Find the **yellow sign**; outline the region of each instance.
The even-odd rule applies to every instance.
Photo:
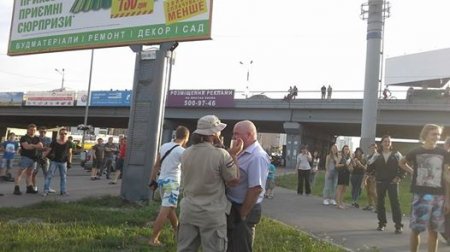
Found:
[[[206,0],[166,0],[164,3],[164,7],[166,20],[166,24],[170,24],[178,22],[195,16],[207,12],[207,4]]]
[[[112,0],[112,3],[111,18],[117,18],[133,16],[144,15],[152,13],[154,10],[154,0]]]

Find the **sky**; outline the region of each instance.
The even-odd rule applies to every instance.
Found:
[[[364,90],[364,84],[367,22],[360,18],[361,4],[365,2],[355,0],[347,1],[325,0],[316,1],[288,0],[269,1],[265,0],[215,0],[213,5],[212,40],[189,42],[182,42],[176,50],[176,61],[173,67],[171,89],[234,89],[238,91],[245,91],[247,85],[252,94],[271,91],[285,91],[292,85],[296,85],[300,91],[319,91],[321,86],[331,84],[334,91],[343,90]],[[86,50],[11,57],[6,55],[9,37],[13,0],[0,0],[0,82],[1,92],[12,91],[33,91],[58,89],[61,85],[61,75],[54,69],[65,70],[65,87],[70,90],[87,90],[89,76],[90,50]],[[391,17],[386,20],[384,46],[385,58],[450,47],[450,36],[448,32],[450,0],[391,0]],[[96,49],[93,69],[92,90],[131,89],[133,80],[135,55],[127,46],[107,49]],[[246,80],[248,69],[250,73],[250,81]]]

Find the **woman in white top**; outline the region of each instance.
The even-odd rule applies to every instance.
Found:
[[[302,195],[303,193],[303,184],[305,184],[305,192],[307,196],[311,194],[311,189],[309,180],[311,168],[310,163],[312,159],[311,153],[307,150],[306,146],[302,146],[300,149],[300,152],[297,157],[297,163],[296,167],[298,171],[298,183],[297,194]]]

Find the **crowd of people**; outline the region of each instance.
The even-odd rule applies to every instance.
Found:
[[[359,201],[363,187],[367,193],[368,205],[361,209],[376,212],[378,221],[377,231],[384,231],[387,224],[385,202],[386,194],[389,198],[395,230],[394,234],[401,234],[403,230],[402,213],[399,198],[399,183],[408,173],[412,176],[411,191],[413,193],[410,227],[412,231],[410,242],[411,251],[418,251],[420,240],[419,233],[428,230],[428,251],[437,251],[438,232],[441,232],[443,237],[450,242],[450,218],[445,216],[450,216],[450,180],[449,176],[450,154],[450,137],[445,140],[444,148],[440,148],[437,144],[443,131],[442,127],[432,124],[427,124],[422,129],[419,139],[423,145],[411,151],[404,156],[392,146],[391,136],[387,135],[381,137],[380,150],[375,142],[369,146],[369,153],[365,154],[361,148],[357,148],[352,155],[348,146],[344,145],[340,152],[336,144],[332,145],[326,157],[325,166],[325,178],[323,192],[323,205],[333,205],[340,209],[349,207],[344,203],[343,196],[347,188],[351,183],[351,207],[360,208]],[[308,196],[311,191],[310,184],[305,182],[310,170],[313,165],[313,158],[306,146],[302,146],[297,157],[298,181],[298,194],[305,192]]]
[[[215,115],[207,115],[198,120],[196,129],[191,136],[187,127],[179,126],[176,130],[174,140],[161,146],[151,173],[149,187],[155,191],[158,187],[161,200],[161,208],[153,226],[153,231],[149,241],[150,246],[161,246],[160,234],[165,222],[169,220],[177,241],[177,251],[197,251],[200,247],[205,251],[252,251],[256,225],[260,222],[262,209],[261,204],[264,198],[273,198],[276,169],[269,156],[257,141],[257,130],[253,122],[246,120],[234,124],[231,148],[225,148],[221,134],[227,125],[223,123]],[[340,151],[335,143],[331,146],[325,160],[325,176],[323,192],[323,205],[331,205],[341,209],[349,207],[344,201],[346,190],[351,185],[351,207],[360,208],[359,200],[364,187],[367,193],[368,204],[361,209],[376,212],[378,221],[377,231],[384,231],[388,222],[386,217],[385,198],[389,198],[396,235],[403,232],[402,213],[399,198],[399,184],[408,173],[412,175],[411,190],[413,194],[410,221],[411,234],[410,241],[411,251],[417,251],[420,243],[420,232],[428,231],[428,251],[437,251],[439,232],[448,240],[450,229],[445,216],[450,213],[450,177],[449,173],[450,157],[450,137],[445,140],[445,148],[440,148],[438,144],[443,128],[433,124],[425,124],[418,138],[423,145],[403,155],[393,148],[391,135],[382,136],[379,146],[375,143],[371,144],[366,155],[360,147],[352,154],[349,146],[344,145]],[[67,169],[71,167],[73,145],[65,128],[60,128],[54,141],[46,136],[46,127],[40,127],[36,136],[37,126],[31,123],[27,128],[27,133],[16,143],[14,133],[10,133],[0,147],[4,152],[0,169],[0,178],[5,181],[14,181],[14,195],[21,195],[20,184],[22,176],[26,178],[26,193],[38,194],[36,175],[41,169],[44,176],[43,196],[56,192],[51,186],[51,181],[58,169],[60,177],[59,194],[67,195],[66,179]],[[109,180],[112,171],[117,170],[111,184],[115,184],[120,177],[126,153],[127,138],[121,135],[118,145],[114,144],[111,136],[104,145],[101,137],[92,149],[93,166],[91,180],[99,180],[104,172]],[[298,181],[297,194],[309,196],[319,167],[320,155],[318,151],[310,153],[307,146],[301,146],[297,158]],[[20,157],[16,178],[11,173],[11,161],[19,151]],[[180,215],[175,214],[179,203]],[[187,147],[189,140],[192,145]]]

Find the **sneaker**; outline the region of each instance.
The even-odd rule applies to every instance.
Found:
[[[273,199],[273,197],[274,196],[270,195],[269,194],[268,199]]]
[[[26,193],[34,194],[38,193],[37,189],[36,191],[34,187],[30,185],[31,186],[27,186]]]
[[[330,203],[329,199],[324,199],[323,201],[323,205],[328,206]]]
[[[383,225],[379,225],[377,228],[378,231],[384,231],[385,230],[385,226]]]
[[[69,196],[70,195],[66,192],[62,192],[61,191],[60,196],[65,197],[65,196]]]
[[[14,190],[13,194],[16,195],[21,195],[22,194],[20,190],[20,187],[16,185],[14,189]]]
[[[90,180],[95,181],[96,179],[96,177],[91,177]]]
[[[403,228],[401,227],[396,227],[395,230],[395,234],[401,234],[403,232]]]
[[[329,201],[331,205],[337,205],[336,201],[332,199],[332,200]]]
[[[373,206],[368,205],[365,207],[361,209],[367,211],[372,211],[374,209]]]
[[[111,182],[107,183],[113,185],[117,183],[113,181],[110,181]],[[267,195],[266,199],[268,197]]]
[[[49,187],[48,193],[56,193],[56,191],[54,189],[50,188]]]
[[[358,203],[355,202],[354,205],[355,208],[359,208],[360,207]]]

